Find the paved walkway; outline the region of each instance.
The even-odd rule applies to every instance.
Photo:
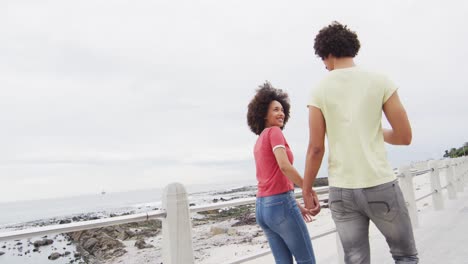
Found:
[[[418,202],[419,216],[420,226],[414,230],[421,264],[468,264],[468,188],[465,186],[465,191],[457,193],[458,196],[456,200],[448,200],[446,193],[444,191],[444,198],[445,208],[441,211],[435,211],[432,205],[432,198],[430,197]],[[336,236],[334,234],[314,240],[313,244],[318,264],[338,263],[336,244]],[[394,264],[384,238],[372,224],[370,230],[371,252],[372,263],[381,264]],[[274,263],[273,257],[270,255],[261,258],[247,263],[268,264]],[[313,235],[313,222],[309,228]]]

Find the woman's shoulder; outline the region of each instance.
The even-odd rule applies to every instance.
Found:
[[[265,128],[260,135],[261,138],[268,138],[272,135],[283,135],[281,128],[280,128],[276,126],[272,126],[272,127]]]

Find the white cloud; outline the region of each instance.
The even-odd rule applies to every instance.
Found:
[[[29,1],[3,1],[0,5],[0,136],[0,181],[4,182],[0,196],[0,201],[22,198],[37,198],[93,192],[102,188],[117,190],[157,187],[174,180],[189,184],[223,182],[233,179],[253,179],[255,174],[252,157],[252,147],[256,138],[248,129],[245,118],[247,104],[257,86],[267,79],[290,94],[292,105],[292,118],[284,131],[296,157],[296,166],[302,172],[307,138],[307,111],[305,107],[309,91],[326,73],[323,65],[313,54],[313,40],[318,30],[333,20],[339,20],[358,32],[362,45],[357,61],[360,65],[386,72],[398,85],[412,122],[414,131],[414,144],[407,148],[389,147],[389,157],[393,166],[441,155],[445,149],[463,144],[468,126],[462,122],[467,111],[465,81],[468,39],[466,24],[467,3],[458,1],[450,4],[437,1],[338,1],[318,3],[307,1],[288,3],[281,1],[138,1],[52,1],[43,2]]]

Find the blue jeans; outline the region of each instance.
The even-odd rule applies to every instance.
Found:
[[[289,264],[293,264],[293,256],[298,264],[315,264],[315,257],[307,227],[302,217],[299,207],[298,207],[292,191],[286,193],[264,197],[257,197],[256,202],[256,220],[266,235],[276,263]]]

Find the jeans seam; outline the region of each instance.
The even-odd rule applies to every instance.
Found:
[[[307,260],[303,260],[306,261],[310,261],[314,259],[315,258],[312,246],[312,242],[308,236],[306,237],[304,237],[306,233],[308,234],[308,231],[307,227],[305,223],[299,223],[297,217],[294,217],[294,220],[301,230],[301,234],[303,239],[305,240],[308,239],[310,241],[311,247],[307,247],[307,251],[309,254],[310,258]],[[304,232],[303,227],[305,227],[307,230],[307,232],[306,232]],[[302,224],[304,224],[304,226],[302,226]],[[303,262],[302,259],[301,262]]]

